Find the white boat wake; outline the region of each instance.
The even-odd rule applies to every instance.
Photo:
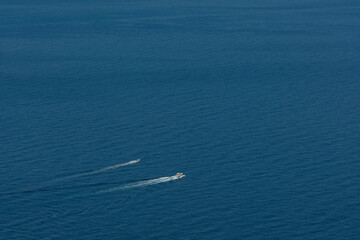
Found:
[[[172,181],[177,180],[186,176],[187,175],[182,175],[179,177],[178,178],[175,174],[174,176],[162,177],[154,179],[141,181],[111,188],[87,194],[79,195],[77,195],[69,198],[73,198],[80,197],[89,196],[107,193],[134,188],[143,187],[156,184],[168,182]]]
[[[19,192],[14,192],[6,193],[9,195],[17,194],[22,193],[31,193],[43,191],[49,191],[57,188],[50,187],[57,183],[77,178],[87,176],[98,174],[104,172],[122,167],[140,162],[140,159],[136,159],[138,160],[134,160],[124,163],[118,164],[111,166],[95,170],[85,172],[73,175],[57,178],[47,182],[41,186],[39,186],[35,188]]]
[[[175,180],[178,180],[179,178],[175,176],[171,176],[167,177],[162,177],[154,179],[136,182],[121,186],[110,188],[106,190],[99,191],[94,194],[97,194],[106,193],[115,191],[128,189],[132,188],[141,187],[163,183]],[[186,176],[184,175],[181,178]]]
[[[96,170],[91,171],[77,174],[65,177],[60,178],[55,180],[56,181],[62,181],[76,178],[93,175],[115,169],[125,166],[133,164],[140,162],[140,159],[136,159],[138,160],[134,160],[124,163],[118,164],[111,166],[103,168]]]

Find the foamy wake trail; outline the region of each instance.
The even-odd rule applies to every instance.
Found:
[[[146,186],[158,184],[180,179],[180,178],[176,177],[177,176],[170,176],[168,177],[162,177],[154,179],[142,181],[140,181],[133,183],[128,184],[107,189],[98,191],[96,192],[80,195],[77,195],[70,198],[72,198],[89,196],[107,193],[124,190],[133,188],[144,187]],[[183,177],[185,177],[185,175],[184,174],[181,178]]]
[[[139,159],[135,160],[134,160],[124,163],[118,164],[111,166],[103,168],[100,169],[87,172],[73,175],[57,179],[55,180],[58,181],[62,181],[76,178],[81,177],[93,175],[97,174],[111,170],[119,168],[125,166],[137,163],[141,160]]]

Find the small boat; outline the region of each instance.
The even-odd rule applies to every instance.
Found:
[[[178,173],[174,176],[177,178],[179,178],[184,177],[183,173]]]

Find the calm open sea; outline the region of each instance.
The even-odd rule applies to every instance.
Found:
[[[48,1],[2,0],[0,4],[0,239],[84,239],[139,239],[143,240],[176,239],[196,240],[204,239],[360,239],[360,2],[356,0],[331,1],[286,0],[82,0]],[[171,177],[182,171],[187,177],[179,179]],[[140,158],[140,162],[128,162]]]

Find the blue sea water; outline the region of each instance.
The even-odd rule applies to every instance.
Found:
[[[151,0],[110,0],[38,1],[13,0],[0,2],[0,239],[291,239],[360,239],[360,2],[355,0],[334,1],[286,0],[269,1],[259,0]],[[168,181],[176,172],[184,172],[185,178]],[[140,162],[125,166],[118,165],[141,157]]]

